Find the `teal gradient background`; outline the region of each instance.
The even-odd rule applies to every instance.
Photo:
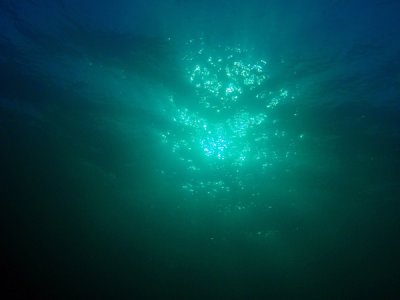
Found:
[[[93,1],[5,0],[0,2],[0,210],[1,248],[0,269],[5,278],[1,292],[5,299],[224,299],[398,299],[400,295],[399,253],[400,173],[400,43],[399,4],[395,1],[294,1],[177,1]]]

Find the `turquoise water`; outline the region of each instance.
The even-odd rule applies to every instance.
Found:
[[[400,164],[399,119],[399,5],[393,1],[229,1],[118,1],[112,4],[105,1],[21,1],[0,2],[0,88],[1,220],[3,257],[0,266],[6,277],[3,290],[6,298],[81,299],[397,299],[399,292],[399,168]]]

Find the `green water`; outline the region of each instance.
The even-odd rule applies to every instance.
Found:
[[[240,1],[220,3],[170,1],[142,3],[94,3],[40,5],[34,1],[0,5],[0,11],[5,18],[0,43],[0,107],[1,219],[3,257],[0,266],[6,276],[6,298],[49,299],[397,299],[399,280],[399,160],[398,56],[396,14],[384,4],[357,5],[357,1],[265,2],[254,0],[245,5]]]

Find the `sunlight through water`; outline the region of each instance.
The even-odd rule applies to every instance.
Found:
[[[184,102],[196,104],[192,106],[175,100],[173,95],[169,96],[168,115],[174,126],[161,132],[161,140],[175,159],[175,163],[171,170],[163,170],[163,173],[175,174],[180,180],[182,190],[191,196],[218,198],[228,197],[233,192],[250,193],[254,196],[259,194],[256,178],[266,175],[272,167],[295,156],[295,144],[301,138],[292,134],[282,125],[279,110],[281,106],[295,103],[295,93],[282,87],[269,87],[269,64],[266,58],[253,57],[252,51],[238,47],[218,46],[210,47],[201,39],[186,42],[186,52],[182,59],[184,67],[185,78],[194,91],[194,99]],[[291,118],[296,118],[296,111],[292,111]]]

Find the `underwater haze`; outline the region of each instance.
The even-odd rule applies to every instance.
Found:
[[[0,8],[0,270],[3,275],[0,299],[400,299],[400,2],[395,0],[284,0],[211,1],[207,0],[97,0],[1,0]]]

